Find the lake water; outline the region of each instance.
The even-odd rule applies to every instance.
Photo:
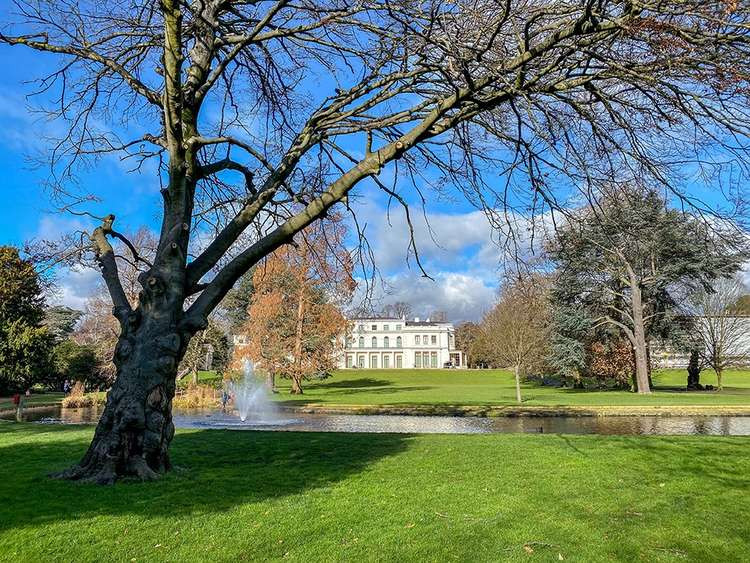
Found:
[[[176,410],[174,414],[175,425],[180,428],[286,431],[358,432],[373,433],[440,433],[463,434],[503,433],[596,434],[607,435],[728,435],[743,436],[750,435],[750,417],[712,416],[675,416],[669,417],[647,416],[574,417],[564,416],[478,418],[474,417],[382,415],[339,415],[281,412],[274,419],[241,421],[237,416],[214,410],[202,410],[182,411]],[[101,412],[94,409],[62,409],[58,406],[25,411],[25,420],[45,424],[95,424]],[[14,415],[10,414],[3,417],[12,420]]]

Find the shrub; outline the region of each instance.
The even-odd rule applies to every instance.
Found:
[[[215,388],[207,385],[190,385],[173,399],[173,407],[182,409],[203,408],[213,408],[219,406],[219,399]]]
[[[81,384],[81,391],[77,395],[75,391],[78,386],[77,382],[73,392],[62,400],[62,408],[85,408],[96,407],[104,404],[105,401],[103,393],[91,393],[83,394]]]

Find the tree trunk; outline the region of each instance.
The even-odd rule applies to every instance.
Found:
[[[515,383],[516,395],[516,399],[519,404],[521,404],[522,400],[520,382],[520,365],[516,364],[514,367]]]
[[[292,375],[291,378],[292,382],[291,393],[296,395],[303,394],[303,391],[301,385],[301,378],[297,375]]]
[[[275,385],[275,374],[272,370],[268,370],[267,373],[266,380],[266,384],[268,388],[271,393],[276,393],[277,391]]]
[[[721,391],[723,387],[722,380],[723,370],[720,368],[715,370],[717,378],[717,391]]]
[[[295,340],[294,363],[294,367],[292,376],[292,383],[291,394],[303,394],[301,383],[302,375],[302,358],[304,318],[305,314],[304,297],[304,284],[303,280],[298,280],[299,287],[298,287]]]
[[[631,282],[632,302],[633,324],[633,343],[635,358],[636,376],[637,392],[641,394],[651,394],[649,382],[647,344],[645,336],[645,328],[643,318],[643,306],[640,285],[635,281]]]
[[[699,354],[697,350],[692,350],[690,356],[689,363],[687,369],[688,373],[687,384],[687,390],[701,390],[700,379],[700,371]]]
[[[171,468],[168,449],[174,434],[171,408],[174,395],[178,363],[184,354],[189,337],[181,336],[175,330],[170,311],[152,311],[149,318],[139,321],[140,311],[133,312],[116,346],[114,361],[117,368],[117,378],[107,396],[106,406],[97,426],[93,440],[86,454],[78,464],[54,476],[58,478],[89,481],[101,484],[111,484],[121,477],[132,476],[144,480],[152,480]]]

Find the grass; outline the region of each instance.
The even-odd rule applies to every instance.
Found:
[[[24,406],[37,406],[59,404],[64,397],[64,393],[60,392],[47,392],[42,394],[33,394],[29,397],[24,397]],[[0,411],[8,409],[15,409],[16,407],[12,401],[12,397],[0,397]]]
[[[289,380],[279,379],[280,393],[274,398],[290,405],[313,404],[334,405],[345,404],[360,405],[516,405],[513,375],[505,370],[340,370],[327,380],[305,382],[303,396],[298,398],[289,395]],[[732,371],[724,374],[724,389],[720,392],[685,392],[685,370],[665,370],[654,375],[655,392],[648,397],[626,391],[561,389],[528,383],[523,385],[522,395],[526,406],[601,406],[736,405],[750,405],[750,371]],[[701,381],[705,384],[716,384],[711,372],[703,372]]]
[[[251,560],[330,561],[560,561],[746,561],[750,548],[750,455],[750,439],[738,437],[622,437],[531,435],[435,435],[276,433],[210,430],[178,432],[173,445],[173,461],[184,468],[155,483],[120,483],[110,488],[48,480],[44,474],[64,467],[83,454],[93,432],[90,428],[0,423],[0,552],[7,561],[222,561]]]
[[[516,405],[513,375],[506,370],[436,370],[339,370],[331,378],[306,382],[302,397],[290,396],[290,380],[276,379],[280,392],[273,398],[287,405],[297,406],[311,404],[327,405],[406,406],[438,405],[491,406]],[[626,391],[561,389],[529,383],[523,385],[524,406],[703,406],[750,406],[750,371],[731,370],[724,374],[724,389],[720,392],[685,392],[685,370],[664,370],[654,374],[654,393],[648,397]],[[32,396],[25,405],[57,403],[62,399],[61,392]],[[214,372],[200,371],[198,375],[199,383],[219,386],[220,379]],[[700,380],[705,384],[716,384],[714,372],[705,371]],[[13,408],[11,398],[0,399],[0,409]]]

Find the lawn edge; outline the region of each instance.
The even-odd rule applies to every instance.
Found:
[[[419,416],[505,417],[548,417],[552,416],[581,417],[635,416],[750,416],[750,405],[729,406],[679,406],[675,405],[669,406],[515,406],[437,405],[330,405],[310,403],[303,405],[278,405],[281,411],[293,413],[323,414],[396,415]]]

